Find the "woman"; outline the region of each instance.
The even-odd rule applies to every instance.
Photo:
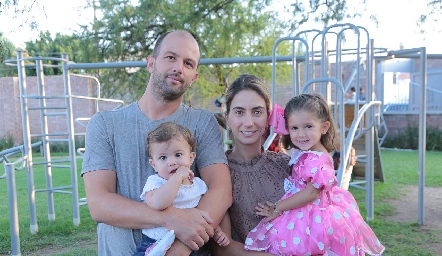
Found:
[[[221,224],[223,231],[231,238],[231,242],[228,246],[222,247],[214,245],[216,255],[270,255],[262,252],[252,252],[244,250],[244,241],[249,231],[258,224],[262,217],[255,215],[255,208],[258,202],[265,202],[265,200],[278,200],[284,194],[283,181],[291,173],[288,165],[289,156],[283,153],[277,153],[270,151],[264,151],[262,145],[269,127],[268,122],[270,111],[270,94],[268,89],[261,79],[253,75],[243,74],[232,83],[226,93],[226,124],[233,137],[233,149],[226,151],[232,180],[233,198],[233,203]]]

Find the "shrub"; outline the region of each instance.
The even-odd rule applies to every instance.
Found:
[[[54,143],[50,143],[50,152],[53,153],[68,153],[69,149],[68,144],[68,142],[52,142]],[[75,138],[75,147],[76,149],[84,147],[85,143],[84,136],[78,136],[76,137]],[[36,147],[32,149],[34,153],[41,153],[42,148],[40,147]],[[38,142],[40,140],[36,140],[32,139],[32,143]]]
[[[419,129],[416,127],[407,126],[407,128],[401,132],[395,135],[386,136],[388,137],[384,141],[382,146],[388,148],[414,149],[418,149],[419,145]],[[442,151],[442,130],[434,127],[427,127],[426,134],[426,149],[433,151]]]
[[[13,138],[12,135],[9,134],[2,138],[0,138],[0,151],[2,151],[6,149],[12,148],[14,144]]]

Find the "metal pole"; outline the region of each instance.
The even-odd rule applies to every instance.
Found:
[[[70,82],[69,72],[68,65],[68,56],[65,52],[62,56],[65,61],[63,63],[63,72],[64,86],[66,98],[67,116],[66,115],[68,130],[68,140],[70,163],[70,168],[72,187],[72,195],[73,217],[74,226],[78,226],[80,223],[79,205],[78,190],[78,182],[77,173],[76,158],[75,156],[76,152],[75,147],[74,124],[72,109],[72,102]]]
[[[368,130],[365,137],[365,152],[367,156],[366,160],[365,169],[366,191],[365,204],[366,202],[366,220],[370,220],[374,219],[374,144],[374,132],[375,126],[373,125],[374,109],[370,108],[368,111],[366,118],[366,124],[372,126]]]
[[[54,198],[52,178],[52,174],[51,159],[49,141],[49,137],[46,135],[42,137],[42,142],[44,158],[46,163],[45,165],[46,185],[47,192],[48,212],[48,220],[55,220]],[[43,63],[41,59],[36,60],[36,66],[38,85],[39,96],[43,96],[39,98],[40,107],[43,107],[40,111],[41,128],[42,134],[48,134],[48,122],[46,114],[46,99],[44,98],[45,94],[44,76],[43,69]]]
[[[17,50],[17,57],[18,73],[20,92],[20,101],[21,105],[23,138],[24,143],[23,145],[24,153],[27,157],[26,162],[27,177],[28,197],[30,217],[30,230],[31,234],[36,234],[38,231],[38,227],[36,215],[35,194],[34,180],[33,171],[32,152],[29,119],[27,100],[25,69],[25,66],[23,58],[23,53],[21,50]]]
[[[422,47],[420,50],[420,68],[421,80],[420,101],[419,128],[419,181],[418,204],[418,225],[421,226],[424,224],[425,213],[424,204],[425,172],[426,138],[426,100],[427,78],[427,69],[426,71],[427,59],[426,48]]]
[[[4,165],[7,178],[7,189],[8,195],[9,211],[10,225],[11,247],[11,255],[21,255],[20,250],[19,224],[18,216],[17,195],[16,189],[15,172],[15,168],[14,163],[8,163],[4,162]]]
[[[365,199],[366,203],[366,219],[370,220],[374,219],[374,141],[375,137],[374,134],[377,127],[373,125],[375,117],[375,112],[373,108],[369,108],[366,123],[371,126],[366,135],[365,139],[366,163],[365,168],[366,190],[366,195]],[[371,94],[373,86],[372,81],[371,56],[373,44],[372,40],[368,39],[367,46],[367,67],[366,65],[367,73],[367,91]],[[372,99],[371,95],[366,95],[366,101],[371,103]],[[354,93],[359,93],[359,87]],[[361,65],[358,63],[358,67]],[[359,77],[358,80],[359,83]]]

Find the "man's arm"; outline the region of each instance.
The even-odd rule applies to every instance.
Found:
[[[97,222],[105,223],[113,226],[130,229],[151,228],[160,226],[162,222],[160,215],[154,210],[150,208],[144,203],[135,201],[120,195],[116,193],[116,187],[117,181],[116,172],[108,170],[97,170],[89,172],[83,174],[83,177],[88,205],[92,219]]]
[[[208,239],[208,235],[206,231],[212,228],[203,217],[198,209],[178,209],[170,207],[160,212],[150,208],[144,203],[135,201],[122,196],[116,193],[116,185],[117,179],[115,171],[105,170],[97,170],[89,172],[83,174],[88,206],[93,220],[99,222],[118,227],[132,229],[144,229],[162,226],[175,231],[179,239],[193,250],[195,250],[202,246]]]

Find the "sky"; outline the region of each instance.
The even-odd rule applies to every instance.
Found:
[[[57,32],[68,35],[72,34],[74,30],[79,28],[78,23],[83,24],[93,20],[93,13],[92,9],[84,9],[80,7],[87,5],[87,0],[65,0],[61,1],[45,0],[39,0],[40,5],[32,7],[32,13],[17,17],[13,17],[12,15],[5,15],[4,13],[0,13],[0,32],[3,32],[5,37],[18,47],[24,47],[25,43],[24,42],[37,39],[39,32],[35,30],[31,30],[29,25],[22,25],[26,20],[31,21],[37,19],[40,31],[50,31],[54,36]],[[32,0],[20,0],[20,4],[24,3],[27,7]]]
[[[416,22],[420,15],[428,11],[426,4],[427,1],[417,0],[367,0],[367,11],[364,12],[365,16],[361,18],[346,21],[358,26],[363,26],[369,31],[370,37],[374,39],[375,47],[380,47],[398,50],[401,44],[407,49],[421,47],[427,47],[427,53],[437,53],[442,54],[442,27],[437,31],[434,30],[441,26],[430,22],[421,28],[417,27]],[[48,30],[54,35],[58,32],[65,34],[72,34],[73,31],[78,28],[78,23],[84,24],[93,19],[93,11],[90,9],[83,9],[80,7],[86,5],[87,0],[66,0],[62,1],[42,0],[38,0],[41,4],[33,8],[32,14],[24,17],[13,17],[0,13],[0,31],[4,33],[4,36],[14,43],[17,47],[25,47],[24,42],[37,39],[38,31],[31,31],[28,25],[20,26],[26,18],[38,20],[40,30],[44,31]],[[304,29],[314,28],[321,29],[323,25],[312,24],[304,25]],[[379,22],[378,26],[368,18],[369,14],[375,15]],[[425,34],[418,33],[422,29],[428,30]],[[21,0],[21,3],[31,2],[31,0]],[[278,3],[282,1],[291,1],[289,0],[280,0]]]

